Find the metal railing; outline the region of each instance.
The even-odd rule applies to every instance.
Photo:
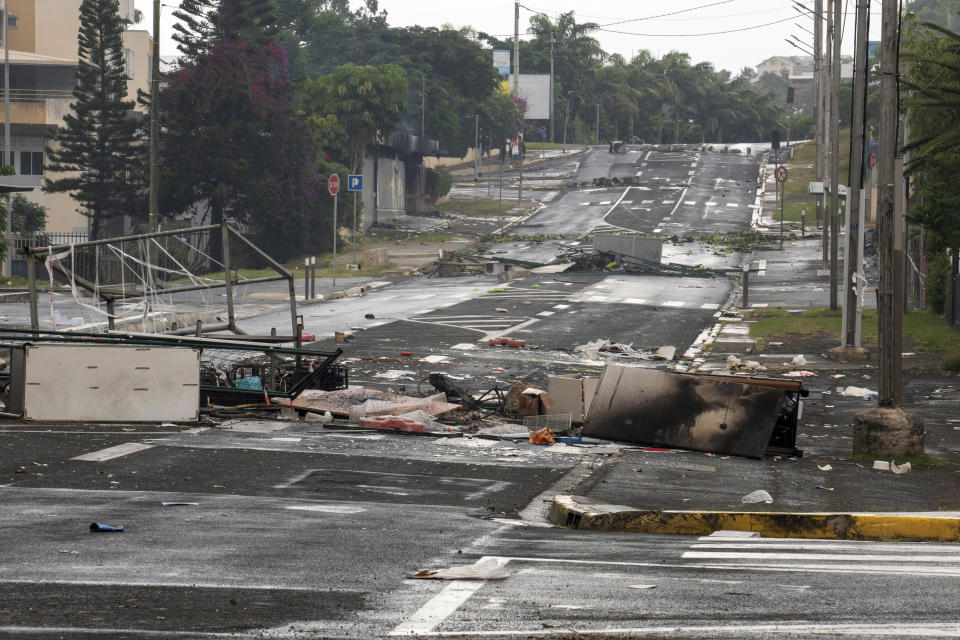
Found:
[[[18,102],[43,102],[47,100],[62,99],[72,100],[74,98],[72,90],[54,89],[10,89],[10,96],[11,103]],[[0,93],[0,102],[3,101],[2,93]]]

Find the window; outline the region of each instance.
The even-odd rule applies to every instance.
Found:
[[[125,72],[127,79],[134,79],[134,52],[130,49],[124,48],[124,60]]]
[[[19,175],[43,175],[43,152],[38,152],[22,151],[20,154],[20,162]],[[11,152],[11,161],[13,155]]]

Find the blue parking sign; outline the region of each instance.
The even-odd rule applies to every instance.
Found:
[[[347,191],[363,191],[363,175],[349,175],[347,183]]]

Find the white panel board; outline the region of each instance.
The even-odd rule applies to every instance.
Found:
[[[26,346],[23,369],[24,391],[23,418],[35,420],[127,422],[148,421],[194,421],[198,419],[199,401],[200,351],[196,349],[110,345],[83,345],[44,344]]]
[[[527,111],[525,115],[525,120],[547,120],[550,116],[550,75],[536,75],[532,74],[526,75],[521,73],[519,83],[519,96],[527,101]]]

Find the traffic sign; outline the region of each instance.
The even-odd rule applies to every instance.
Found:
[[[872,169],[876,168],[877,164],[877,157],[875,153],[871,153],[869,156],[869,167]]]
[[[775,172],[776,180],[780,183],[785,183],[787,176],[787,171],[786,167],[781,165],[777,168]]]
[[[328,190],[331,196],[336,196],[340,188],[340,180],[338,174],[334,174],[329,177],[328,182]]]
[[[348,180],[347,189],[352,192],[359,191],[363,190],[363,175],[348,175]]]

